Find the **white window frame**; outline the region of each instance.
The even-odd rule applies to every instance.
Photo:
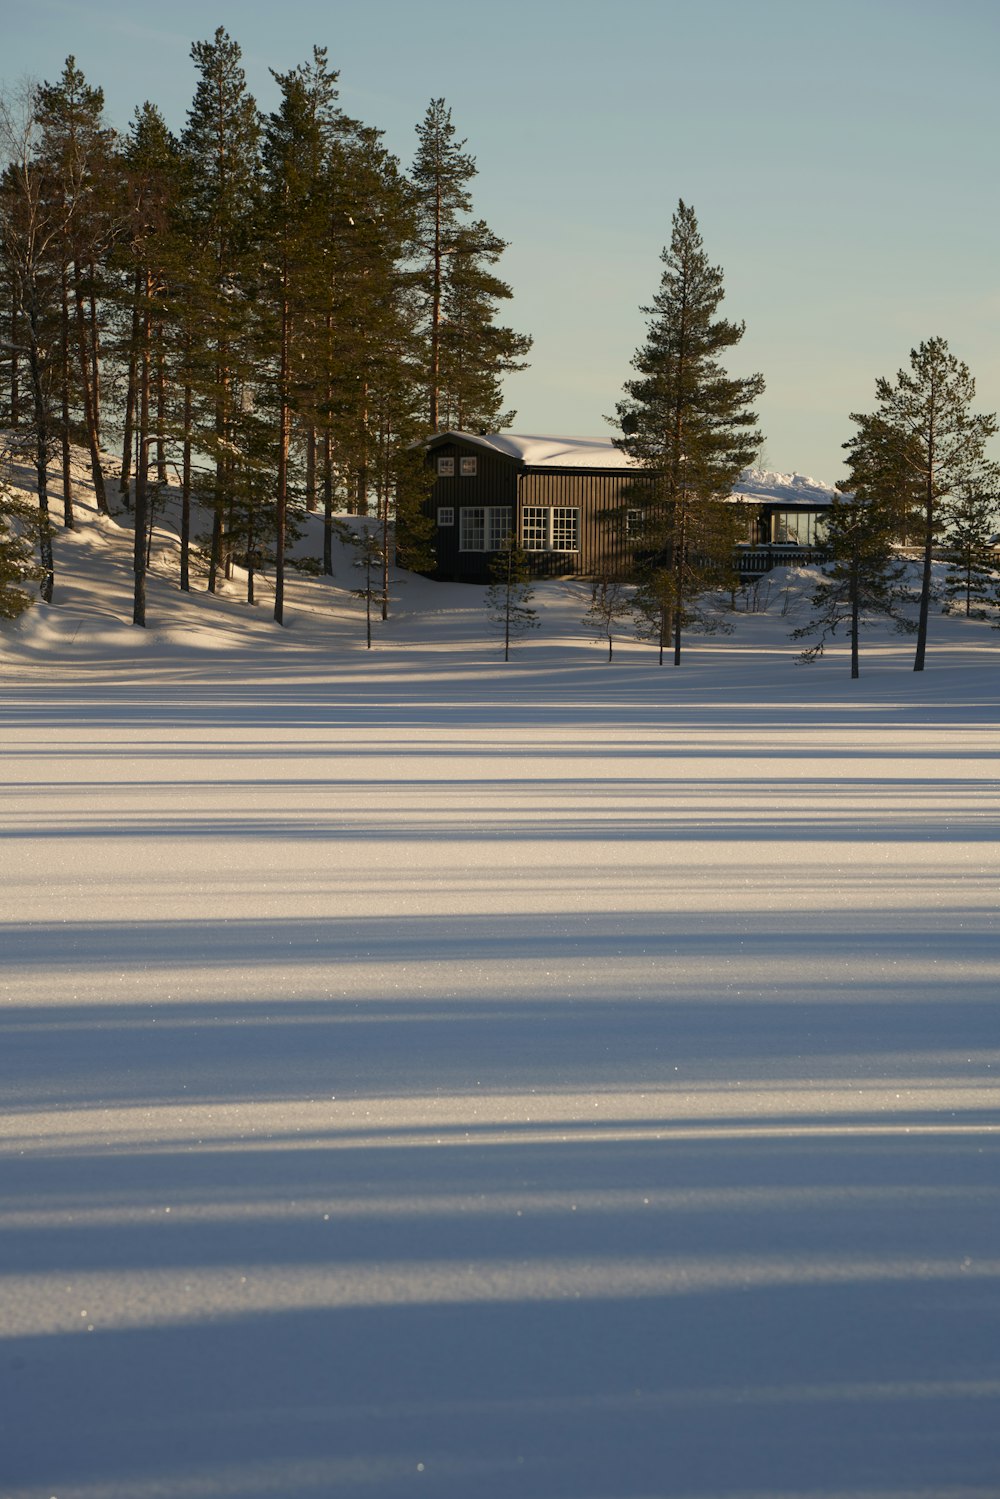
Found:
[[[473,456],[462,456],[460,459],[460,477],[472,477],[477,475],[477,457]]]
[[[511,532],[513,521],[511,506],[461,506],[459,513],[460,519],[459,552],[495,552],[501,550],[505,538]],[[482,517],[481,521],[473,522],[473,516]]]
[[[524,505],[522,509],[521,524],[521,545],[526,552],[545,552],[571,555],[580,552],[580,508],[575,506]],[[571,545],[564,544],[569,538]]]
[[[455,521],[455,508],[451,506],[439,506],[437,509],[437,526],[441,528],[454,526]]]
[[[437,474],[441,477],[453,477],[455,474],[455,460],[453,456],[439,456],[437,459]]]

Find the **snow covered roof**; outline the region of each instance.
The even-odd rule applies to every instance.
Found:
[[[459,431],[437,433],[432,441],[455,440],[485,448],[530,467],[626,470],[637,467],[636,461],[616,447],[610,437],[604,438],[516,434],[512,433],[478,434]],[[734,488],[734,496],[753,502],[817,507],[829,505],[837,491],[807,476],[754,469],[748,469],[742,473]]]
[[[633,460],[614,446],[610,438],[593,438],[566,436],[542,436],[507,433],[481,435],[458,431],[437,434],[435,441],[448,438],[484,447],[531,467],[631,469],[636,466]]]

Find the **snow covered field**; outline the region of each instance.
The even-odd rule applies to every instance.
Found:
[[[909,641],[880,640],[852,686],[842,656],[797,666],[780,610],[740,617],[734,638],[694,642],[679,673],[632,645],[609,667],[582,631],[583,587],[541,588],[543,626],[506,668],[484,635],[479,589],[408,580],[369,655],[354,600],[326,583],[294,582],[284,635],[259,611],[151,586],[149,633],[128,628],[128,536],[92,522],[77,538],[57,537],[57,602],[0,639],[3,793],[0,1224],[0,1491],[6,1499],[362,1499],[995,1499],[1000,1492],[1000,1191],[997,727],[1000,635],[938,618],[927,672],[913,675]]]

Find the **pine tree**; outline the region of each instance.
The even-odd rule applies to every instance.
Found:
[[[34,541],[35,523],[32,506],[25,500],[15,495],[6,481],[0,478],[0,619],[14,619],[30,607],[34,596],[28,585],[44,580],[45,573],[36,560]]]
[[[509,661],[512,644],[528,631],[539,628],[540,622],[531,602],[534,595],[527,556],[512,535],[508,535],[491,560],[490,569],[491,582],[486,592],[486,604],[489,624],[503,637],[505,662]]]
[[[793,640],[813,639],[814,643],[802,652],[802,661],[813,661],[823,654],[826,642],[843,629],[851,643],[851,678],[858,678],[861,630],[863,623],[881,619],[891,620],[899,632],[911,632],[915,625],[901,611],[909,595],[906,585],[907,564],[897,551],[898,517],[893,507],[880,504],[878,496],[859,487],[856,493],[843,493],[833,501],[828,516],[825,545],[830,559],[811,599],[812,618],[792,632]]]
[[[738,474],[754,460],[762,441],[752,403],[765,389],[762,375],[734,378],[726,374],[719,357],[741,340],[746,327],[715,317],[724,294],[722,270],[709,264],[693,210],[681,201],[673,217],[672,243],[661,252],[665,268],[656,298],[643,311],[650,318],[647,340],[632,361],[638,377],[627,381],[616,412],[622,435],[614,440],[650,477],[629,505],[642,509],[636,547],[639,607],[647,600],[650,618],[658,618],[662,650],[664,610],[669,610],[675,665],[680,665],[682,633],[687,623],[713,623],[698,601],[707,591],[731,582],[737,517],[728,497]]]
[[[281,91],[280,107],[266,122],[263,155],[266,178],[266,280],[272,307],[272,364],[275,371],[273,398],[276,420],[275,622],[283,623],[285,550],[289,494],[289,466],[293,414],[308,400],[310,332],[315,333],[322,304],[324,264],[319,242],[325,227],[326,203],[323,189],[331,145],[340,124],[335,74],[328,69],[325,50],[316,48],[311,63],[282,74],[271,71]]]
[[[0,183],[0,238],[6,275],[12,290],[11,322],[19,331],[14,351],[19,367],[23,364],[28,388],[24,424],[33,446],[38,504],[37,543],[42,570],[41,597],[46,602],[52,602],[55,576],[48,489],[48,466],[59,424],[53,409],[53,389],[58,373],[59,326],[54,311],[60,300],[60,247],[69,233],[79,203],[75,197],[66,198],[53,190],[51,173],[39,155],[40,132],[35,112],[35,90],[21,96],[0,98],[0,153],[6,163]]]
[[[995,470],[990,474],[983,472],[976,485],[962,485],[947,507],[945,517],[945,541],[948,563],[944,584],[946,613],[963,613],[966,617],[987,618],[991,612],[986,606],[995,603],[997,590],[996,555],[993,548],[1000,494],[1000,475]],[[990,488],[984,491],[982,481],[992,479]]]
[[[417,197],[416,272],[426,338],[427,419],[432,432],[447,424],[472,430],[496,430],[513,420],[514,412],[503,413],[500,383],[505,372],[522,369],[532,339],[496,324],[497,303],[511,298],[511,288],[491,272],[506,246],[482,220],[470,221],[472,198],[469,185],[477,172],[475,159],[465,152],[466,140],[457,140],[450,110],[440,98],[432,100],[417,131],[419,145],[411,174]]]
[[[632,613],[633,604],[630,592],[621,578],[612,572],[602,571],[592,580],[590,605],[584,617],[585,626],[608,642],[608,663],[613,660],[613,638],[616,625]]]
[[[899,370],[894,382],[881,377],[876,383],[877,409],[871,415],[851,415],[864,433],[875,435],[879,464],[894,480],[905,500],[918,506],[922,564],[914,671],[924,670],[930,606],[933,595],[932,559],[946,522],[948,504],[966,487],[979,488],[985,462],[985,442],[998,430],[995,414],[974,414],[970,408],[975,397],[975,382],[967,366],[950,353],[946,340],[935,336],[911,351],[909,371]]]
[[[260,118],[247,86],[239,47],[220,26],[211,41],[193,43],[190,53],[200,75],[182,141],[190,172],[190,196],[186,214],[188,273],[183,292],[190,335],[189,377],[194,391],[195,443],[214,463],[213,525],[209,569],[209,591],[214,591],[226,549],[225,528],[241,487],[240,454],[233,435],[240,391],[251,392],[256,368],[255,312],[249,297],[258,268],[255,258],[258,210]]]
[[[447,264],[442,303],[439,416],[442,428],[479,432],[495,432],[511,425],[517,412],[503,409],[503,375],[525,369],[532,339],[496,322],[497,304],[514,296],[509,285],[493,274],[490,267],[496,264],[506,246],[481,220],[457,235]]]
[[[72,318],[75,387],[79,392],[83,414],[83,433],[89,453],[92,479],[98,510],[108,512],[101,455],[102,395],[98,303],[105,291],[104,267],[124,224],[120,169],[116,135],[103,121],[103,90],[90,86],[70,55],[56,84],[42,83],[36,94],[35,111],[40,130],[40,151],[54,193],[64,202],[75,206],[67,219],[61,250],[63,327],[62,348],[64,491],[67,524],[72,524],[68,471],[69,323]]]
[[[339,458],[349,511],[368,515],[374,508],[382,535],[383,581],[381,604],[384,619],[389,606],[390,522],[395,515],[395,556],[400,565],[419,568],[428,558],[429,526],[418,506],[426,491],[427,475],[415,445],[427,430],[422,408],[425,394],[419,307],[403,256],[415,233],[413,190],[401,175],[398,163],[382,146],[380,132],[354,123],[333,158],[336,177],[332,202],[340,228],[333,238],[329,396],[327,430]]]
[[[372,650],[372,626],[373,604],[386,617],[381,607],[385,585],[383,579],[384,551],[379,531],[366,524],[361,530],[351,535],[351,541],[359,553],[354,565],[363,571],[364,586],[351,590],[354,596],[362,598],[365,603],[366,637],[366,649]]]
[[[178,345],[174,299],[179,303],[182,249],[177,242],[177,219],[185,183],[184,164],[179,146],[156,107],[148,102],[136,110],[122,153],[128,176],[129,217],[127,238],[117,258],[123,283],[122,310],[128,330],[126,342],[127,374],[121,481],[122,493],[127,499],[133,439],[136,447],[133,623],[146,626],[146,580],[150,517],[148,476],[154,443],[159,451],[158,478],[164,484],[167,428],[177,428],[168,411],[168,362]],[[182,501],[181,587],[186,588],[190,526],[189,491]]]

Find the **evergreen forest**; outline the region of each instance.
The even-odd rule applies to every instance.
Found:
[[[184,130],[175,136],[154,102],[141,103],[123,135],[107,124],[102,90],[68,58],[58,79],[4,95],[0,110],[0,424],[36,471],[39,511],[33,558],[25,550],[22,518],[5,509],[4,575],[37,579],[42,598],[51,602],[57,582],[52,529],[75,526],[70,450],[86,451],[99,512],[131,510],[135,536],[135,624],[145,624],[144,575],[151,519],[168,483],[180,491],[179,587],[216,589],[220,578],[245,569],[249,601],[262,571],[273,584],[274,618],[282,623],[285,565],[296,516],[314,510],[326,518],[323,570],[329,574],[337,513],[370,516],[388,560],[390,519],[397,561],[414,569],[429,561],[420,439],[443,426],[495,431],[514,417],[503,409],[502,377],[523,365],[532,340],[502,324],[501,309],[512,293],[497,271],[506,243],[475,213],[471,187],[477,169],[443,99],[433,99],[416,127],[416,150],[408,170],[385,148],[379,128],[345,114],[338,101],[338,77],[322,48],[290,72],[275,72],[278,107],[265,116],[248,90],[238,43],[223,28],[191,46],[195,86]]]
[[[504,376],[525,367],[532,339],[502,321],[512,290],[498,273],[506,243],[475,211],[476,164],[442,97],[429,101],[408,167],[386,148],[380,128],[345,114],[325,48],[285,73],[272,70],[278,104],[266,115],[249,92],[238,43],[222,28],[190,48],[194,87],[184,129],[176,136],[153,101],[140,104],[123,134],[106,121],[103,91],[68,57],[59,77],[0,97],[0,426],[8,435],[8,460],[33,469],[37,510],[0,480],[0,616],[16,616],[36,594],[51,603],[59,574],[54,536],[76,525],[73,465],[84,452],[97,508],[133,528],[133,624],[144,626],[152,531],[168,493],[177,511],[177,588],[215,591],[238,571],[253,604],[265,579],[275,622],[284,623],[285,579],[301,517],[322,516],[323,556],[295,561],[332,577],[334,541],[353,539],[338,516],[367,517],[360,537],[368,644],[373,610],[386,618],[390,565],[431,572],[434,560],[423,440],[438,431],[498,432],[515,419],[504,403]],[[693,207],[679,201],[642,343],[612,420],[617,445],[644,478],[610,525],[630,526],[627,573],[595,579],[587,625],[611,646],[620,619],[680,666],[685,631],[728,629],[719,604],[742,583],[733,561],[747,518],[731,498],[739,474],[758,459],[763,439],[754,405],[765,389],[762,374],[733,378],[724,362],[746,327],[719,315],[724,273],[707,255]],[[832,506],[811,617],[794,631],[809,661],[839,632],[850,639],[855,676],[863,625],[878,618],[916,635],[914,669],[923,670],[932,607],[994,621],[1000,601],[996,565],[1000,468],[987,454],[997,418],[973,410],[976,382],[942,337],[912,349],[909,368],[875,383],[875,409],[850,415],[856,432],[844,443],[848,473]],[[535,624],[516,536],[501,557],[488,612],[502,619],[506,656],[514,633]]]

